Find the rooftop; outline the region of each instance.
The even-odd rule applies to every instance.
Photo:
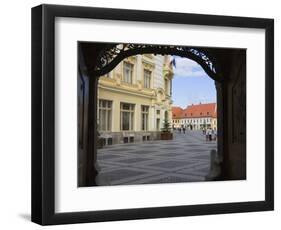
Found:
[[[180,118],[191,118],[210,117],[217,117],[217,104],[215,103],[209,103],[203,104],[199,103],[201,104],[193,105],[193,104],[188,106],[184,109],[178,106],[172,107],[172,111],[173,119]]]

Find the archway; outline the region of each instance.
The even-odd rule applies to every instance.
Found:
[[[216,81],[217,94],[218,112],[219,121],[218,122],[218,152],[221,153],[221,157],[226,161],[228,156],[227,151],[224,147],[226,142],[228,142],[227,135],[223,135],[227,125],[223,118],[227,110],[225,107],[226,103],[226,96],[228,79],[225,74],[222,67],[219,63],[225,62],[223,55],[211,48],[204,48],[184,47],[180,46],[129,44],[107,44],[101,43],[93,45],[93,43],[85,42],[87,43],[79,43],[79,68],[80,86],[78,91],[82,92],[82,97],[80,101],[79,111],[81,115],[79,123],[79,186],[89,186],[95,184],[95,177],[97,174],[97,169],[95,164],[96,160],[96,155],[98,144],[91,140],[98,140],[97,126],[96,122],[97,114],[96,108],[97,100],[97,84],[99,76],[107,74],[110,71],[121,61],[127,57],[138,54],[147,54],[151,53],[158,54],[165,54],[176,55],[182,57],[186,57],[195,61],[200,65],[210,77]],[[222,172],[222,179],[227,174],[227,169]]]

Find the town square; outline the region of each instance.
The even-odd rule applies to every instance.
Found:
[[[210,174],[211,162],[211,150],[217,153],[217,106],[215,101],[215,86],[213,81],[202,83],[209,87],[204,97],[197,96],[203,91],[198,87],[196,96],[191,99],[189,90],[181,89],[177,85],[184,84],[180,79],[188,78],[192,79],[209,78],[198,64],[187,59],[182,64],[182,59],[178,57],[146,54],[129,57],[123,61],[111,72],[100,78],[98,90],[98,122],[99,146],[96,165],[99,172],[96,180],[98,185],[148,184],[205,181]],[[191,103],[184,108],[175,105],[188,102],[189,97]],[[207,98],[209,91],[213,94],[208,103],[204,102]],[[187,65],[190,70],[185,73]]]
[[[217,149],[216,140],[208,141],[201,131],[187,131],[186,133],[175,131],[173,140],[163,141],[159,140],[146,142],[126,144],[121,144],[113,146],[109,146],[104,148],[98,152],[98,165],[101,170],[98,177],[98,185],[104,185],[139,184],[169,183],[184,182],[205,181],[210,171],[210,152]]]

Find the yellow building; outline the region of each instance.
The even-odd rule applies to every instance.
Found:
[[[100,137],[104,138],[107,145],[113,144],[135,142],[154,140],[159,139],[161,130],[165,116],[172,122],[172,117],[171,84],[173,76],[173,71],[170,62],[170,57],[168,56],[146,54],[140,55],[132,56],[123,60],[115,69],[105,76],[100,77],[98,88],[98,124]]]

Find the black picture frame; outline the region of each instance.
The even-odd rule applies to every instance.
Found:
[[[33,222],[43,225],[64,224],[121,220],[186,216],[213,214],[245,212],[274,210],[274,204],[274,20],[270,19],[239,17],[163,12],[87,7],[48,5],[42,5],[32,8],[32,207],[31,211]],[[202,25],[265,29],[266,38],[265,62],[265,117],[266,121],[265,136],[265,201],[260,201],[196,205],[131,209],[61,213],[55,213],[55,114],[55,92],[54,88],[55,54],[54,38],[55,34],[54,26],[56,17],[63,17],[97,19],[119,20],[145,22]]]

